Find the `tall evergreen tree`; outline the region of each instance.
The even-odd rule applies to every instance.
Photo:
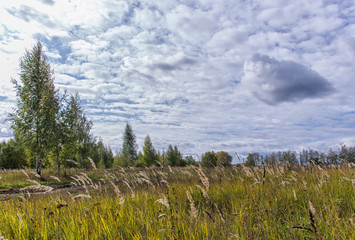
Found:
[[[36,157],[36,171],[40,176],[42,165],[42,160],[46,152],[52,147],[51,142],[54,135],[54,128],[56,115],[59,107],[57,90],[55,90],[53,73],[42,48],[42,44],[38,41],[31,51],[26,51],[24,55],[20,60],[20,83],[13,79],[12,80],[15,86],[17,94],[17,109],[10,115],[12,122],[12,127],[14,131],[15,138],[20,140],[27,151]]]
[[[183,160],[181,152],[178,150],[177,146],[172,147],[172,145],[169,145],[166,154],[166,160],[169,166],[185,166],[186,164],[187,163]]]
[[[126,127],[124,133],[123,139],[122,156],[123,166],[134,166],[138,158],[137,151],[137,147],[138,149],[136,142],[136,138],[133,132],[133,130],[130,124],[128,123],[127,122]]]
[[[158,156],[154,147],[153,146],[152,142],[149,135],[147,135],[144,142],[143,151],[144,155],[143,156],[144,161],[147,166],[150,166],[157,163],[155,162],[158,161]]]

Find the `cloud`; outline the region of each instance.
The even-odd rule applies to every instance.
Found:
[[[26,48],[30,49],[38,38],[43,41],[45,49],[55,73],[55,85],[72,93],[79,91],[85,112],[94,123],[93,133],[101,137],[115,149],[119,149],[125,123],[131,122],[141,147],[146,134],[150,134],[156,148],[161,150],[169,144],[176,144],[182,152],[199,154],[210,150],[231,152],[268,151],[291,148],[296,149],[304,147],[338,143],[342,139],[353,139],[354,126],[340,113],[354,111],[355,98],[353,94],[355,67],[354,24],[351,17],[354,10],[352,1],[313,1],[257,0],[253,1],[173,0],[109,1],[81,0],[62,1],[48,0],[21,0],[17,1],[0,1],[0,69],[0,115],[6,115],[15,105],[16,97],[10,80],[12,76],[18,80],[18,60]],[[0,121],[0,128],[9,129],[8,123]]]
[[[14,16],[24,20],[24,21],[29,22],[32,20],[33,20],[46,26],[50,28],[53,28],[57,26],[57,24],[52,21],[48,15],[40,12],[35,9],[25,5],[21,5],[18,9],[14,8],[7,9],[7,12]]]
[[[160,63],[156,63],[152,65],[153,68],[158,69],[164,72],[168,72],[176,70],[179,70],[185,66],[190,66],[195,64],[196,62],[196,61],[190,58],[186,58],[186,57],[182,59],[173,63],[168,63],[164,62]]]
[[[38,0],[41,2],[48,5],[53,6],[55,3],[55,1],[53,0]]]
[[[199,45],[203,44],[209,40],[213,35],[218,28],[218,24],[213,17],[212,13],[208,11],[203,11],[199,9],[194,9],[189,7],[185,5],[180,5],[171,11],[167,13],[166,17],[168,26],[171,29],[181,37],[181,39],[187,42],[187,44]]]
[[[257,97],[261,100],[269,104],[274,105],[284,102],[295,102],[310,98],[318,98],[326,96],[334,91],[334,88],[329,81],[316,72],[305,66],[292,61],[277,60],[266,55],[255,54],[251,59],[246,61],[244,65],[244,74],[242,82]]]

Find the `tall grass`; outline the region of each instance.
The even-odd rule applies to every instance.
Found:
[[[355,168],[348,166],[312,167],[273,166],[249,168],[243,167],[204,169],[199,168],[145,169],[117,169],[106,171],[99,170],[83,173],[73,172],[74,183],[83,187],[58,193],[54,192],[43,194],[24,194],[14,196],[0,202],[0,232],[5,239],[355,239],[354,223],[355,215]],[[3,177],[13,174],[8,172]]]

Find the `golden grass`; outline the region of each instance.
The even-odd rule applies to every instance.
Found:
[[[73,182],[78,185],[75,189],[59,192],[52,191],[45,194],[28,194],[24,193],[5,198],[1,201],[0,222],[0,238],[9,239],[355,239],[354,227],[355,211],[355,190],[353,184],[355,173],[355,166],[324,166],[320,167],[308,166],[299,167],[283,165],[251,168],[241,167],[208,169],[200,168],[173,168],[119,169],[83,171],[72,171]],[[46,187],[42,182],[38,182],[32,172],[26,172],[28,177],[21,172],[24,179],[30,179],[33,187]],[[2,179],[16,173],[2,175]]]

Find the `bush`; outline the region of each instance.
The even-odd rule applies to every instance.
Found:
[[[26,155],[23,149],[12,139],[11,140],[7,142],[3,141],[0,145],[0,167],[8,169],[14,169],[23,168],[27,166]]]
[[[218,164],[217,163],[218,160],[216,155],[213,151],[211,152],[206,152],[206,153],[202,155],[201,165],[204,167],[214,167]]]

